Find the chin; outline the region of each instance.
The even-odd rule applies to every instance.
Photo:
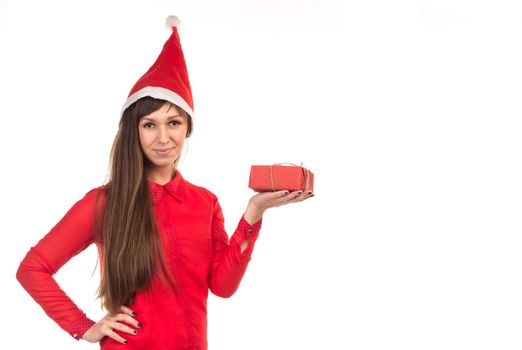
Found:
[[[175,160],[171,160],[167,161],[153,162],[153,166],[158,168],[173,167],[174,161]]]

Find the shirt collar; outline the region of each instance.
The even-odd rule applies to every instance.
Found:
[[[169,182],[163,185],[161,185],[151,180],[148,180],[149,186],[151,190],[153,204],[157,204],[161,200],[164,195],[169,195],[175,199],[180,202],[182,201],[183,186],[184,180],[179,170],[176,170],[175,177]]]

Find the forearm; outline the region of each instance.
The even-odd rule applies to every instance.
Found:
[[[42,308],[50,318],[54,320],[58,325],[76,339],[78,340],[83,334],[94,322],[86,317],[86,316],[66,294],[56,282],[43,257],[33,248],[29,252],[21,263],[17,271],[16,277],[22,286],[29,294]]]
[[[217,295],[223,297],[229,297],[236,291],[249,263],[254,244],[259,234],[262,222],[261,218],[252,226],[246,219],[244,215],[240,221],[237,228],[231,238],[229,244],[222,245],[222,248],[215,252],[212,268],[209,278],[209,286],[212,292]]]

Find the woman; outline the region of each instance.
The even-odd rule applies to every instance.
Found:
[[[173,32],[153,66],[137,81],[125,103],[111,155],[111,175],[106,185],[92,190],[73,206],[56,226],[27,253],[17,272],[18,280],[49,316],[76,339],[100,343],[102,349],[115,349],[124,345],[128,349],[206,349],[206,305],[208,290],[221,297],[229,297],[236,291],[248,264],[261,226],[263,213],[270,208],[301,201],[314,195],[305,191],[281,191],[255,194],[250,200],[230,241],[224,229],[224,220],[218,200],[214,194],[185,180],[177,168],[185,139],[192,134],[193,111],[192,96],[184,58],[176,28],[179,24],[177,18],[170,16],[167,21]],[[101,265],[100,298],[108,314],[97,322],[92,321],[68,298],[52,277],[61,266],[92,243],[97,244]]]

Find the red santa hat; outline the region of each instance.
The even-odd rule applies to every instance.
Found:
[[[141,98],[147,96],[168,101],[178,106],[184,110],[192,117],[194,113],[192,94],[185,60],[180,41],[177,29],[180,24],[179,18],[175,16],[168,16],[166,20],[167,27],[172,30],[172,34],[164,45],[163,49],[155,62],[149,69],[135,84],[131,90],[122,110],[122,113],[132,104]]]

